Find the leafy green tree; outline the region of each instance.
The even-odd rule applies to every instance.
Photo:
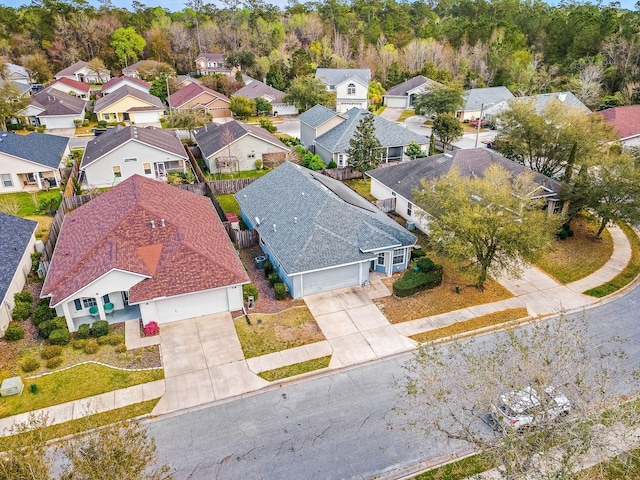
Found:
[[[303,155],[301,165],[312,170],[317,171],[325,168],[325,165],[322,159],[319,155],[311,153],[312,152],[307,152]]]
[[[328,91],[322,81],[309,76],[295,78],[291,83],[285,94],[284,99],[284,103],[292,104],[296,106],[301,113],[318,104],[331,108],[335,108],[335,94]]]
[[[233,79],[225,74],[216,74],[214,75],[206,75],[200,78],[200,83],[204,86],[229,97],[238,90],[244,86],[244,82]]]
[[[416,113],[424,115],[437,115],[445,113],[455,113],[464,103],[464,91],[461,85],[455,84],[448,85],[436,86],[432,89],[418,95],[415,100],[413,105]]]
[[[103,60],[97,57],[95,57],[87,62],[87,66],[90,70],[90,71],[98,77],[98,83],[103,83],[103,77],[105,70],[107,70],[103,61]]]
[[[167,77],[163,75],[153,80],[150,87],[149,92],[150,94],[155,96],[159,98],[162,102],[166,101],[168,96],[167,83]]]
[[[270,112],[272,108],[271,103],[267,100],[261,97],[258,97],[254,99],[257,114],[265,114]]]
[[[24,66],[28,73],[31,79],[34,83],[47,84],[53,77],[47,58],[40,52],[39,51],[27,56],[24,60]]]
[[[386,92],[381,83],[376,81],[370,81],[369,86],[367,97],[369,101],[372,105],[382,105],[383,101],[383,96]]]
[[[471,262],[471,269],[476,275],[476,287],[481,291],[490,272],[506,271],[512,274],[518,274],[521,267],[521,260],[532,261],[547,247],[561,220],[543,210],[544,200],[533,198],[530,193],[537,191],[531,175],[513,176],[499,165],[491,165],[481,177],[465,177],[455,169],[439,179],[421,182],[421,188],[413,192],[414,203],[427,213],[432,246],[451,258],[464,263]]]
[[[235,116],[241,119],[246,119],[250,116],[255,112],[255,103],[254,101],[241,96],[233,96],[231,100],[229,108],[234,115]]]
[[[180,129],[189,131],[191,136],[193,137],[192,131],[200,127],[211,123],[212,118],[209,113],[202,109],[195,109],[193,110],[174,110],[164,117],[165,125],[170,128]]]
[[[132,27],[122,27],[115,30],[111,38],[110,44],[113,48],[116,56],[125,67],[129,65],[129,61],[135,62],[146,46],[146,42],[143,37],[136,33],[135,29]]]
[[[310,53],[305,49],[297,49],[292,55],[290,63],[289,75],[291,79],[292,78],[306,76],[313,74],[315,70],[315,67],[312,61]]]
[[[463,130],[461,123],[455,116],[449,113],[441,113],[436,116],[433,122],[432,131],[442,143],[444,152],[446,151],[448,146],[454,141],[462,136]]]
[[[415,160],[415,159],[424,155],[424,153],[421,148],[420,145],[413,141],[411,141],[407,147],[405,152],[409,157],[411,160]]]
[[[375,125],[375,118],[373,114],[365,114],[357,125],[355,133],[349,141],[349,147],[345,152],[350,167],[363,173],[366,171],[374,169],[380,164],[383,148],[376,136]]]
[[[153,60],[143,60],[138,64],[137,71],[140,79],[150,82],[161,76],[174,77],[176,73],[174,68],[167,63]]]
[[[18,117],[20,111],[27,107],[29,103],[29,99],[23,95],[19,89],[10,82],[3,82],[0,86],[0,130],[7,131],[7,120],[13,117]]]
[[[277,62],[271,64],[268,71],[266,75],[266,84],[269,85],[278,90],[283,91],[287,88],[288,84],[287,84],[285,72],[286,68],[281,62]]]

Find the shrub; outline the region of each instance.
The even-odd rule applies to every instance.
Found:
[[[62,364],[64,358],[60,356],[56,356],[51,358],[47,360],[45,364],[46,368],[50,369],[54,369],[58,367]]]
[[[256,170],[262,170],[263,166],[263,160],[261,159],[257,159],[255,162]]]
[[[37,274],[39,269],[39,265],[42,254],[41,252],[35,252],[31,254],[32,268],[32,273]]]
[[[84,353],[87,354],[92,354],[96,353],[99,349],[99,347],[98,343],[94,340],[88,340],[85,345],[83,349]]]
[[[64,328],[64,329],[60,328],[60,329],[53,330],[49,336],[49,342],[53,345],[67,345],[70,341],[70,333],[68,329]]]
[[[39,332],[43,337],[48,338],[54,330],[61,329],[68,329],[65,317],[56,317],[56,318],[42,322],[38,326]]]
[[[43,305],[49,307],[50,305],[50,303],[49,298],[43,298],[39,300],[37,304],[38,307]]]
[[[426,256],[426,253],[421,249],[413,249],[411,252],[411,260],[412,260],[424,257]]]
[[[90,328],[91,335],[97,338],[108,334],[109,332],[108,322],[105,320],[100,320],[93,323]]]
[[[125,344],[119,344],[121,345],[117,345],[114,350],[115,350],[116,353],[123,353],[127,351],[127,348]]]
[[[418,259],[415,263],[416,267],[418,267],[419,270],[423,272],[429,272],[433,270],[436,266],[432,260],[425,256]]]
[[[33,312],[32,317],[34,324],[38,325],[43,322],[49,320],[56,318],[56,310],[52,309],[47,305],[38,305]]]
[[[17,341],[23,339],[25,334],[24,330],[21,324],[12,322],[9,325],[5,332],[4,337],[7,341]]]
[[[74,350],[83,350],[85,347],[87,343],[87,340],[83,339],[78,339],[71,342],[71,345]]]
[[[98,337],[96,340],[99,346],[107,345],[109,342],[109,336],[111,335],[105,335]]]
[[[103,128],[107,127],[108,123],[108,122],[104,120],[100,120],[97,122],[97,126],[101,128]]]
[[[573,237],[574,235],[574,231],[571,229],[567,229],[566,232],[568,237]]]
[[[90,325],[88,324],[81,324],[78,328],[76,334],[79,339],[87,339],[90,334]]]
[[[20,301],[16,302],[12,312],[12,319],[20,321],[27,319],[31,315],[32,311],[30,303]]]
[[[111,334],[107,336],[109,345],[114,346],[114,347],[124,343],[125,339],[123,335],[117,334]]]
[[[85,119],[87,118],[83,119],[82,124],[83,127],[88,127],[90,123],[89,119]]]
[[[273,265],[270,261],[267,260],[264,264],[264,272],[266,277],[268,278],[269,275],[275,271]]]
[[[48,360],[52,358],[60,356],[62,353],[62,347],[58,345],[50,345],[45,347],[44,347],[40,353],[40,357],[44,360]]]
[[[149,336],[158,335],[160,331],[157,323],[153,321],[151,321],[146,324],[143,329],[144,333],[145,336]]]
[[[558,232],[557,232],[556,236],[561,240],[566,240],[566,239],[568,236],[568,234],[566,230],[563,229]]]
[[[281,282],[278,282],[273,285],[275,293],[275,296],[276,300],[284,300],[286,297],[286,291],[285,284]]]
[[[74,121],[73,119],[74,125],[77,129],[78,128],[82,126],[83,122],[83,120],[79,119],[75,119]]]
[[[21,302],[32,303],[33,299],[32,294],[28,291],[25,290],[14,294],[14,300],[17,304],[17,302]]]
[[[250,284],[244,284],[242,287],[244,300],[247,301],[249,296],[253,296],[254,300],[257,301],[259,293],[258,288],[252,283],[248,283]]]
[[[269,274],[267,278],[271,286],[274,286],[275,283],[279,283],[280,281],[280,279],[277,273],[274,272],[274,273]]]
[[[405,297],[413,295],[422,290],[434,288],[442,284],[442,266],[435,266],[435,268],[428,272],[411,269],[406,271],[401,279],[397,280],[393,285],[393,292],[396,297]]]
[[[32,372],[40,368],[40,361],[33,357],[29,357],[24,359],[20,362],[20,368],[25,372]]]
[[[333,169],[337,168],[337,164],[336,163],[333,159],[328,163],[327,168],[329,169]]]

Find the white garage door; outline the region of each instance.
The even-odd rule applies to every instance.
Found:
[[[131,116],[132,121],[135,121],[136,124],[142,124],[155,123],[159,122],[159,113],[156,111],[152,111],[150,112],[132,112]]]
[[[208,314],[228,311],[228,302],[226,289],[220,289],[186,295],[159,300],[155,302],[157,318],[158,324],[167,323]]]
[[[302,296],[317,293],[342,288],[359,284],[359,264],[356,264],[305,274],[303,276],[303,289]]]

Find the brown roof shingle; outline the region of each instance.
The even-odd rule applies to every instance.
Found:
[[[138,175],[134,175],[66,216],[43,288],[43,295],[50,295],[52,305],[57,305],[111,270],[118,269],[146,277],[129,290],[130,303],[134,303],[248,282],[248,277],[209,199]]]

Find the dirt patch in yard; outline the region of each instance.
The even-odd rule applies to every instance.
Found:
[[[240,257],[246,268],[251,281],[258,289],[259,294],[253,310],[247,310],[250,314],[255,312],[264,313],[276,313],[293,307],[305,305],[303,300],[294,300],[289,295],[283,300],[276,300],[274,290],[269,283],[264,273],[264,270],[258,270],[255,265],[255,257],[259,256],[264,254],[258,245],[240,250]]]

